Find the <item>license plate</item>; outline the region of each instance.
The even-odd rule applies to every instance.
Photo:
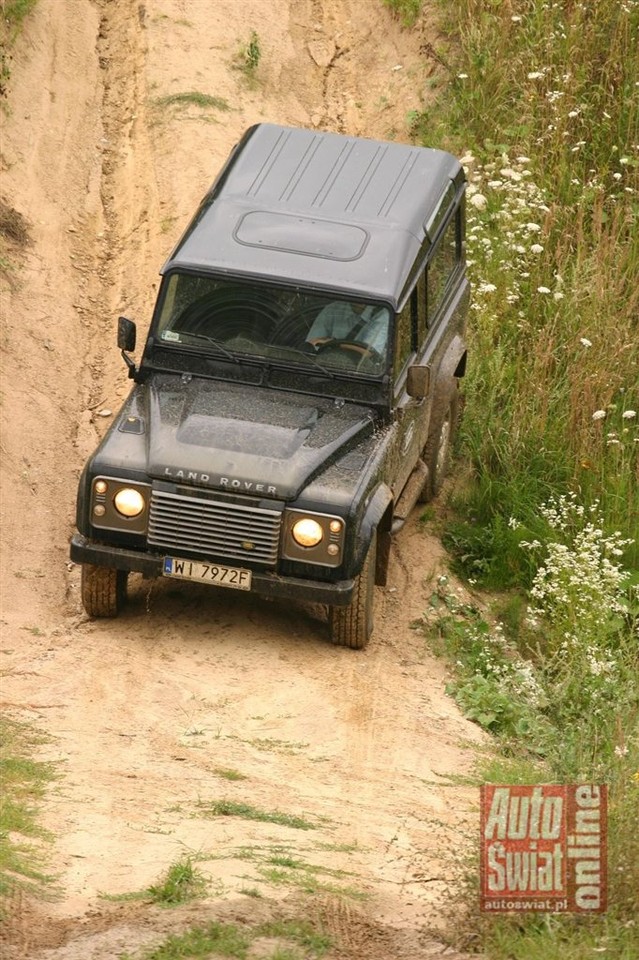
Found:
[[[209,583],[235,589],[250,590],[252,574],[250,570],[218,564],[214,564],[172,557],[164,557],[163,576]]]

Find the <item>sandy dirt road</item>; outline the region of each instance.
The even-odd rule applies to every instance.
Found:
[[[133,581],[129,608],[116,622],[88,622],[79,604],[79,571],[67,562],[77,480],[83,463],[127,392],[126,372],[114,346],[115,317],[124,312],[144,331],[157,287],[157,271],[234,143],[249,124],[263,120],[406,140],[406,113],[419,106],[435,67],[423,53],[431,27],[406,33],[375,0],[40,0],[17,47],[1,146],[2,198],[29,219],[31,242],[15,253],[16,267],[2,283],[2,697],[4,708],[52,736],[41,755],[59,762],[60,776],[45,807],[45,824],[56,837],[50,861],[60,896],[36,905],[17,894],[4,930],[9,958],[115,958],[205,918],[222,917],[244,925],[273,915],[308,917],[323,925],[335,939],[329,957],[351,960],[418,960],[441,952],[434,932],[446,924],[447,851],[457,844],[460,825],[475,818],[475,793],[448,780],[469,770],[478,734],[444,694],[445,672],[409,625],[424,609],[442,563],[441,547],[413,518],[395,540],[389,586],[377,591],[377,636],[364,654],[331,647],[322,611],[199,588]],[[145,904],[111,903],[102,896],[144,890],[175,861],[188,854],[210,880],[209,898],[170,913]],[[207,804],[224,799],[303,817],[313,830],[207,814]],[[237,68],[237,54],[255,30],[262,55],[253,81]],[[166,99],[195,91],[219,98],[217,108]],[[298,867],[274,873],[273,856],[296,859]],[[228,780],[229,768],[246,779]]]

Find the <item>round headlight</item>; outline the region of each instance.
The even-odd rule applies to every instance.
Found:
[[[292,535],[297,544],[304,547],[313,547],[320,543],[323,537],[323,533],[322,528],[318,522],[310,518],[305,518],[297,521],[292,527]]]
[[[126,517],[133,518],[139,516],[145,508],[145,502],[143,496],[139,491],[129,488],[122,488],[116,495],[114,499],[114,504],[117,511],[122,515]]]

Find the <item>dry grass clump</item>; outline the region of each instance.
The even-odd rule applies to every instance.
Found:
[[[26,245],[29,240],[29,224],[25,217],[0,199],[0,233],[4,238],[14,242],[22,246]]]

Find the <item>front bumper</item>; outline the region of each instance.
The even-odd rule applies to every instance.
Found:
[[[355,581],[351,579],[328,583],[314,580],[280,576],[274,573],[252,570],[251,592],[267,597],[299,600],[345,607],[351,602]],[[165,554],[155,554],[127,549],[92,541],[80,534],[76,534],[71,538],[70,555],[72,561],[79,564],[86,563],[128,571],[140,572],[146,577],[158,577],[163,575],[163,562]]]

